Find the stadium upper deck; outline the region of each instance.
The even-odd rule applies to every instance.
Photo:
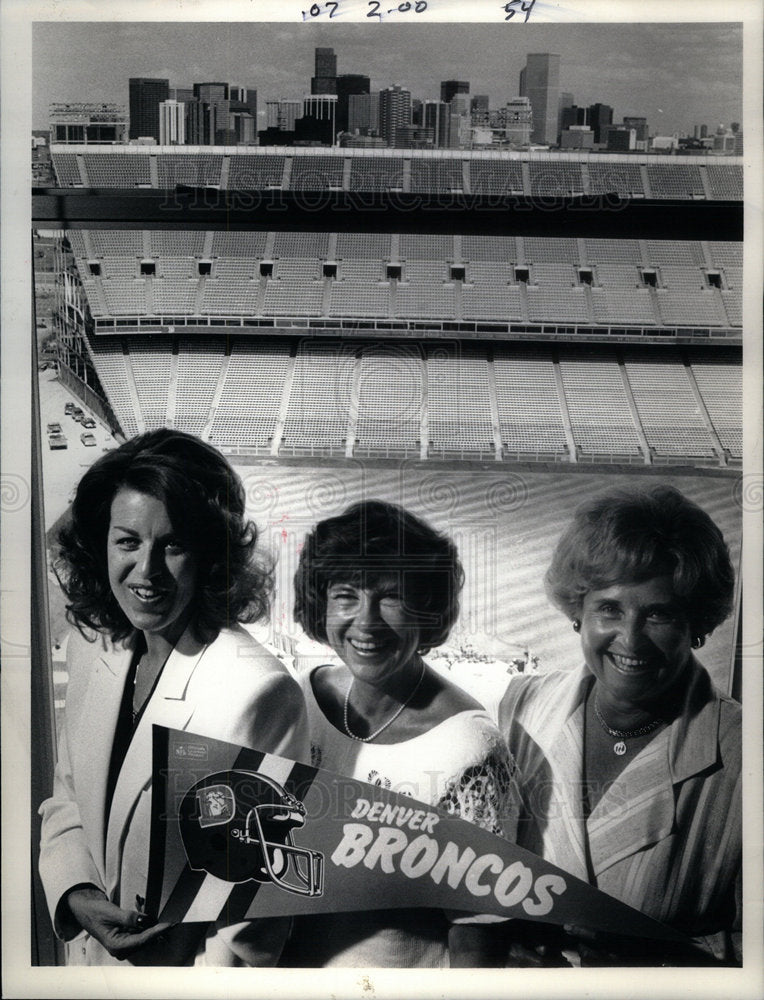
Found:
[[[616,195],[631,199],[727,201],[743,200],[743,160],[737,157],[594,153],[376,149],[372,150],[318,147],[74,146],[53,145],[50,152],[60,187],[95,189],[172,189],[181,185],[233,190],[254,190],[431,193],[487,197],[513,195],[531,198]]]
[[[738,343],[742,334],[742,245],[732,241],[670,241],[633,239],[502,237],[448,234],[153,230],[71,229],[67,233],[77,274],[87,298],[87,320],[96,333],[172,332],[172,328],[211,333],[222,327],[234,332],[311,334],[321,336],[371,330],[383,336],[548,339],[693,343]]]

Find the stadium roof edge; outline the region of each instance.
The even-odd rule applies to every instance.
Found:
[[[255,156],[270,155],[300,157],[330,156],[359,158],[430,159],[444,160],[461,159],[509,160],[535,162],[612,162],[648,165],[744,165],[744,157],[712,154],[700,155],[594,152],[509,150],[424,150],[405,148],[375,148],[369,149],[345,147],[247,146],[204,146],[105,144],[51,144],[50,154],[99,155],[115,154],[132,156],[151,155],[190,155]]]

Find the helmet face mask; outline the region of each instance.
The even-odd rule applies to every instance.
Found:
[[[190,867],[232,883],[251,881],[274,884],[285,891],[308,896],[322,895],[323,889],[323,853],[294,845],[291,832],[305,825],[305,805],[273,780],[262,773],[232,770],[212,774],[198,782],[184,795],[179,812],[180,833]]]

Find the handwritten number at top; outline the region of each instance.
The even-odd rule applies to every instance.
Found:
[[[367,18],[379,18],[381,21],[384,13],[390,14],[397,13],[406,13],[413,9],[415,13],[421,13],[427,9],[427,4],[426,0],[416,0],[413,4],[407,0],[390,9],[385,12],[381,10],[382,5],[380,0],[369,0],[368,5],[372,9],[366,14]]]
[[[302,11],[303,21],[308,20],[310,18],[315,18],[324,13],[324,8],[329,9],[329,19],[335,16],[340,5],[338,0],[326,0],[325,4],[313,3],[308,11]]]
[[[510,0],[502,6],[506,14],[505,21],[510,21],[518,14],[525,13],[525,23],[529,18],[536,0]]]

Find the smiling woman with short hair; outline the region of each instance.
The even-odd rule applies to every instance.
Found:
[[[321,665],[301,677],[307,703],[314,765],[406,794],[514,840],[517,806],[514,765],[493,722],[475,700],[429,667],[422,656],[445,641],[457,617],[464,575],[454,542],[405,509],[383,501],[371,500],[352,505],[338,516],[321,521],[306,538],[295,577],[295,616],[310,637],[331,646],[341,663]],[[299,918],[282,964],[295,966],[416,967],[503,965],[506,949],[506,924],[480,924],[480,918],[440,910],[402,909],[330,914]]]
[[[524,804],[517,842],[561,868],[695,939],[695,945],[716,961],[731,965],[740,960],[741,796],[741,713],[739,704],[718,691],[693,653],[731,612],[735,577],[722,533],[706,513],[671,486],[657,486],[649,491],[616,490],[582,503],[557,545],[546,578],[547,592],[581,637],[584,666],[578,670],[512,678],[499,709],[499,725],[519,763]],[[577,949],[585,964],[687,964],[687,954],[659,954],[653,942],[646,946],[578,932],[569,940],[556,936],[561,965],[563,949]]]

